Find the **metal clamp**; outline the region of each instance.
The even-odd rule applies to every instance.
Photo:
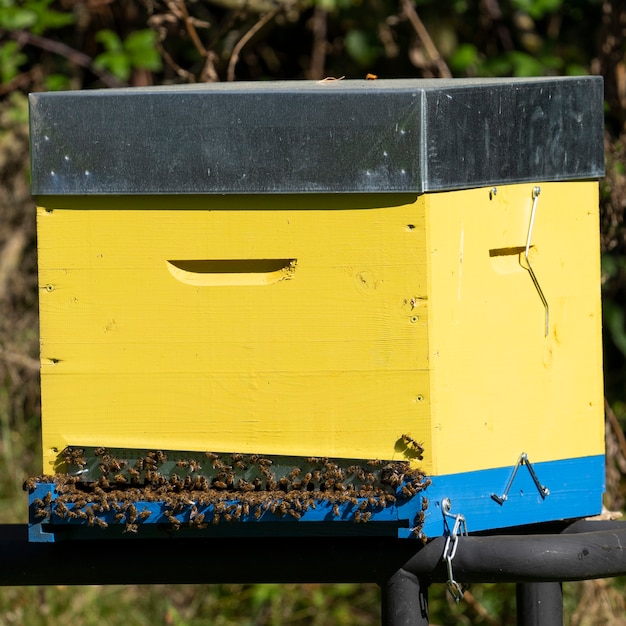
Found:
[[[544,294],[540,286],[537,278],[531,265],[529,257],[529,252],[531,244],[532,235],[538,202],[538,198],[541,192],[541,187],[535,186],[532,193],[533,202],[525,250],[525,260],[527,264],[527,268],[540,297],[545,309],[545,336],[548,336],[549,332],[549,306]]]
[[[550,490],[548,488],[541,484],[531,464],[528,460],[528,456],[525,452],[521,453],[503,492],[501,497],[494,493],[491,494],[491,498],[501,505],[508,499],[508,494],[518,471],[521,465],[526,465],[533,481],[538,490],[543,500],[550,494]]]
[[[454,515],[450,513],[451,505],[449,498],[443,498],[441,507],[444,518],[444,522],[445,532],[447,536],[442,558],[446,563],[448,576],[447,587],[455,601],[459,603],[469,586],[458,583],[454,578],[453,573],[452,562],[455,556],[458,545],[459,537],[468,535],[466,521],[462,514],[458,514]],[[448,517],[454,519],[454,526],[450,532],[447,520]]]

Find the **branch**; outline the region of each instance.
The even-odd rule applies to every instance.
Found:
[[[401,0],[402,9],[409,20],[425,49],[428,56],[436,67],[441,78],[451,78],[451,72],[436,47],[423,23],[419,17],[415,8],[411,0]]]
[[[111,87],[120,87],[127,86],[127,83],[121,81],[108,72],[97,69],[93,65],[93,59],[87,55],[63,43],[29,33],[29,32],[21,30],[15,30],[7,33],[9,37],[15,40],[22,45],[31,45],[36,47],[56,54],[65,58],[73,64],[86,68],[99,77],[106,86]]]
[[[282,5],[278,5],[259,19],[242,37],[237,43],[234,48],[229,61],[227,72],[227,81],[235,81],[235,67],[239,59],[239,56],[243,48],[252,38],[259,31],[284,8]]]

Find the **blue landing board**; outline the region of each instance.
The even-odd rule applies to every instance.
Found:
[[[502,496],[515,466],[431,477],[432,483],[422,494],[429,499],[422,532],[428,537],[446,534],[443,518],[442,503],[446,497],[451,503],[450,511],[452,515],[461,514],[465,517],[468,531],[473,532],[565,519],[585,517],[600,514],[602,507],[602,498],[605,488],[605,455],[598,455],[578,458],[535,463],[529,460],[540,483],[549,490],[549,495],[542,496],[527,466],[520,465],[509,490],[507,499],[500,504],[491,495]],[[448,525],[451,529],[453,524],[448,520]]]
[[[360,507],[350,503],[339,505],[339,514],[334,513],[332,504],[322,501],[296,518],[288,515],[280,518],[266,510],[258,519],[251,513],[243,515],[235,522],[208,523],[204,528],[185,528],[176,532],[176,536],[225,536],[223,532],[256,536],[318,536],[322,535],[363,536],[433,537],[447,534],[454,524],[453,520],[444,517],[442,505],[446,500],[450,502],[450,515],[464,515],[468,532],[474,532],[591,516],[601,512],[605,470],[604,455],[534,463],[532,468],[539,483],[550,492],[543,496],[527,464],[520,464],[513,477],[515,466],[431,477],[431,484],[412,498],[401,500],[384,508],[369,505],[365,509],[369,518],[367,523],[354,523]],[[56,497],[53,484],[39,483],[29,497],[29,540],[36,542],[49,542],[61,539],[135,537],[153,535],[171,524],[167,514],[168,506],[163,502],[135,502],[137,511],[149,513],[133,533],[126,532],[123,521],[115,522],[115,510],[97,515],[108,524],[106,529],[91,527],[85,519],[60,518],[54,513],[43,518],[37,517],[36,499],[45,499],[48,492],[52,508]],[[188,508],[174,515],[182,525],[191,525],[192,509]],[[211,504],[199,510],[209,522],[213,513]],[[506,499],[500,503],[493,496],[502,496],[509,486]],[[413,529],[420,526],[422,531],[416,535]]]

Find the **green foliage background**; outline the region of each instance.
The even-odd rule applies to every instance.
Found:
[[[621,0],[225,0],[0,0],[0,335],[0,523],[26,523],[26,498],[20,487],[26,476],[40,473],[37,288],[34,207],[28,188],[27,92],[31,91],[236,80],[365,78],[368,73],[382,78],[601,74],[605,78],[607,175],[601,184],[601,221],[607,412],[607,508],[615,512],[624,508],[623,474],[626,470],[626,441],[622,433],[626,418],[626,227],[626,7]],[[379,591],[374,585],[233,585],[160,587],[0,588],[0,624],[147,625],[197,626],[207,624],[374,624],[380,622]],[[432,624],[515,624],[514,587],[510,585],[477,585],[457,607],[441,588],[430,590]],[[566,623],[575,626],[598,624],[626,624],[626,609],[619,579],[565,585]]]

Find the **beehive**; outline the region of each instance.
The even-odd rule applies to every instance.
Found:
[[[603,174],[601,78],[581,78],[300,82],[207,85],[31,95],[32,189],[38,203],[44,472],[52,472],[59,453],[68,445],[398,460],[400,438],[405,433],[425,447],[420,466],[432,479],[425,532],[442,534],[442,502],[446,497],[474,530],[599,513],[604,480],[603,411],[597,179]]]

